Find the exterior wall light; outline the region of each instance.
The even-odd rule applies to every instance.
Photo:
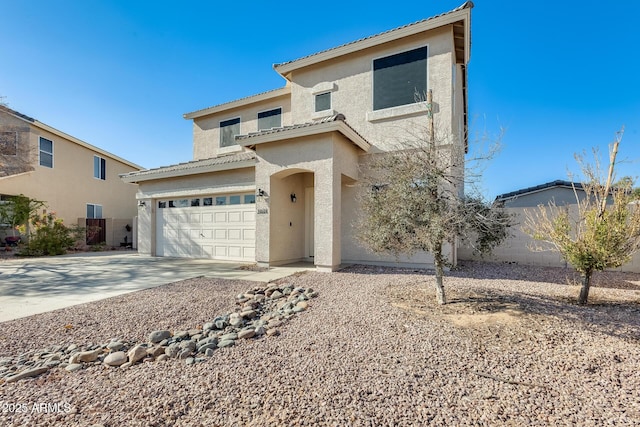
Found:
[[[297,199],[296,194],[291,192],[290,197],[292,203],[296,203]]]
[[[265,193],[263,189],[258,189],[257,192],[257,196],[260,197],[264,197],[265,195]]]
[[[146,206],[146,202],[144,201],[139,201],[138,203],[138,207],[144,207]]]

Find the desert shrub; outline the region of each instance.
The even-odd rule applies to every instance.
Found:
[[[28,256],[60,255],[65,253],[69,248],[73,247],[75,243],[85,232],[84,228],[76,226],[70,227],[65,226],[62,220],[56,217],[55,212],[45,212],[34,215],[31,220],[31,235],[27,244],[20,250],[20,255]]]

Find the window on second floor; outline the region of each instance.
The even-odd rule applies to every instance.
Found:
[[[377,110],[415,103],[417,94],[424,95],[427,90],[427,64],[428,48],[424,46],[416,49],[373,60],[373,77],[374,81],[373,96],[373,109]]]
[[[39,137],[39,162],[40,166],[48,167],[49,168],[53,168],[53,141],[42,137]]]
[[[240,118],[235,118],[220,122],[220,147],[228,147],[232,146],[236,144],[235,136],[240,134]]]
[[[102,207],[101,205],[93,204],[87,204],[86,206],[87,214],[87,218],[92,219],[98,219],[102,218]]]
[[[282,119],[281,121],[282,113],[282,108],[277,108],[268,111],[258,112],[258,130],[261,130],[274,128],[278,128],[282,126]]]
[[[315,112],[318,112],[327,110],[331,109],[331,92],[326,92],[319,94],[315,95]]]
[[[106,161],[105,159],[98,156],[94,156],[94,178],[105,180],[106,178]]]

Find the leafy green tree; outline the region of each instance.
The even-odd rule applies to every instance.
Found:
[[[11,196],[2,204],[0,204],[0,223],[9,224],[15,237],[16,230],[20,230],[25,235],[29,235],[29,222],[37,213],[40,208],[46,206],[45,202],[30,198],[21,194],[16,196]]]
[[[576,156],[586,180],[581,184],[587,196],[578,200],[574,213],[570,207],[557,207],[553,203],[547,206],[539,206],[538,209],[527,213],[523,230],[537,241],[543,243],[533,246],[533,250],[555,250],[583,276],[582,284],[578,300],[578,304],[587,304],[592,275],[594,271],[620,267],[629,261],[634,253],[640,249],[640,209],[633,196],[633,179],[625,178],[614,184],[616,159],[623,133],[623,129],[617,133],[615,141],[610,145],[609,167],[605,177],[601,172],[596,151],[594,165],[586,164],[580,156]]]
[[[457,144],[449,144],[452,135],[437,136],[434,131],[431,111],[429,109],[427,124],[423,132],[413,133],[416,137],[402,143],[396,151],[370,155],[362,170],[360,195],[361,217],[357,224],[358,236],[361,242],[372,251],[393,253],[397,258],[400,254],[412,255],[420,250],[433,254],[436,274],[436,296],[438,303],[445,304],[444,269],[449,265],[446,255],[446,247],[458,239],[467,240],[479,253],[487,252],[504,240],[508,235],[511,218],[504,210],[486,203],[479,196],[469,197],[462,196],[464,163],[464,153],[454,151]],[[427,103],[428,109],[431,104],[428,97]]]

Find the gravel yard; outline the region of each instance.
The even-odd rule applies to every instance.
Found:
[[[583,425],[640,425],[640,275],[625,273],[596,273],[589,306],[575,306],[578,278],[565,269],[468,262],[444,279],[450,305],[436,306],[432,272],[355,266],[333,274],[309,273],[282,279],[296,287],[313,288],[320,296],[309,301],[309,308],[283,324],[280,335],[244,340],[233,347],[218,349],[210,358],[190,366],[179,360],[136,364],[127,369],[94,365],[73,373],[57,368],[35,378],[0,385],[0,425],[7,426],[234,426],[343,425],[366,426],[391,425]],[[0,356],[14,356],[55,345],[102,343],[117,337],[144,342],[150,331],[160,329],[179,330],[200,327],[220,313],[234,311],[236,295],[254,287],[254,283],[199,278],[0,324]]]

